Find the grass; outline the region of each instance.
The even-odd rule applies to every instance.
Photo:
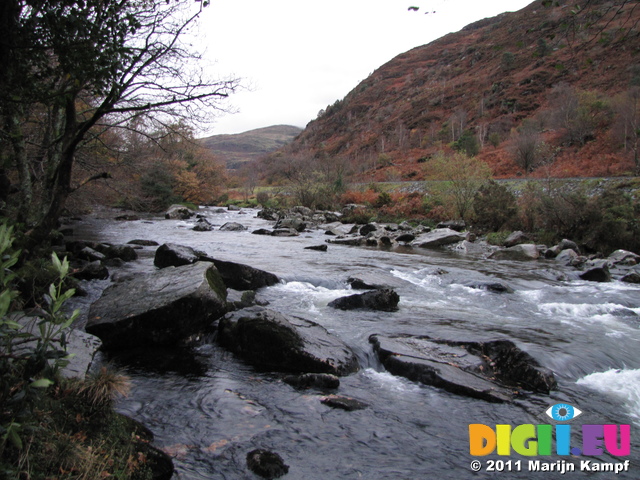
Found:
[[[21,434],[23,443],[21,450],[7,442],[0,460],[0,477],[10,479],[94,480],[103,478],[145,480],[152,479],[153,455],[149,446],[150,439],[147,433],[132,424],[131,420],[115,412],[113,405],[116,396],[127,393],[130,386],[128,378],[105,368],[83,381],[76,379],[61,379],[46,391],[35,408],[29,425],[23,425]]]

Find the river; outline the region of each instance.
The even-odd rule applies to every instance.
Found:
[[[320,229],[292,237],[253,236],[250,231],[273,226],[256,216],[256,211],[214,213],[214,209],[200,209],[215,226],[234,220],[249,228],[240,232],[193,232],[193,222],[148,217],[137,221],[115,221],[108,215],[91,215],[74,225],[75,238],[121,244],[137,238],[181,244],[203,250],[211,257],[243,263],[277,274],[282,282],[259,291],[258,297],[269,302],[272,309],[314,320],[347,343],[357,353],[362,369],[342,379],[338,393],[368,403],[367,409],[349,412],[321,405],[322,391],[296,389],[283,382],[281,373],[259,372],[212,342],[190,350],[159,349],[102,356],[132,377],[133,387],[129,396],[118,403],[118,410],[144,423],[154,432],[157,445],[172,454],[176,468],[174,479],[234,479],[257,478],[246,467],[246,453],[258,447],[277,452],[290,467],[288,479],[321,479],[606,478],[640,478],[640,347],[640,287],[620,282],[594,283],[579,280],[574,270],[550,260],[516,262],[488,260],[479,255],[402,247],[390,250],[330,245],[326,253],[303,248],[324,243],[326,236]],[[372,334],[408,333],[452,340],[509,338],[555,373],[559,386],[550,396],[537,394],[510,404],[495,404],[460,396],[391,375],[378,362],[367,339]],[[570,403],[583,413],[570,424],[578,432],[583,424],[631,424],[631,456],[615,457],[607,454],[591,457],[496,455],[473,457],[469,454],[469,424],[556,424],[544,413],[553,403]],[[398,312],[338,311],[326,305],[335,298],[353,293],[346,282],[349,276],[370,271],[394,279],[401,299]],[[155,247],[144,247],[137,260],[112,271],[114,277],[152,271]],[[615,464],[630,460],[628,469],[617,474],[580,471],[580,459]],[[85,311],[112,280],[82,282],[89,295],[75,301]],[[537,473],[531,459],[557,464],[566,460],[574,462],[578,472]],[[500,294],[464,286],[471,281],[497,281],[508,284],[515,292]],[[479,459],[483,470],[474,473],[469,464]],[[503,472],[487,472],[493,460],[498,466]]]

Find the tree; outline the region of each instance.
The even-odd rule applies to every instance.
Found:
[[[5,0],[0,8],[0,23],[4,33],[0,42],[0,59],[4,68],[0,74],[1,164],[0,178],[16,182],[16,194],[4,199],[15,218],[29,227],[28,237],[33,243],[42,240],[55,225],[69,195],[73,191],[72,172],[77,153],[85,145],[112,127],[127,128],[143,117],[147,119],[142,125],[165,124],[175,117],[205,120],[221,106],[220,102],[236,89],[237,79],[210,80],[194,66],[199,57],[188,49],[182,40],[199,15],[200,5],[194,11],[192,2],[157,0],[136,1],[112,0],[85,0],[79,3],[60,0]]]
[[[633,155],[634,163],[636,174],[640,173],[640,158],[639,154],[640,136],[640,87],[634,86],[616,98],[616,111],[617,115],[614,127],[614,133],[620,140],[624,147],[625,151],[631,151]]]
[[[430,180],[441,180],[446,181],[438,186],[443,196],[448,197],[455,210],[456,216],[467,221],[477,191],[491,176],[491,170],[486,163],[476,158],[467,156],[459,151],[452,156],[448,156],[442,152],[438,152],[427,164],[427,173]]]
[[[532,122],[525,121],[521,127],[516,133],[512,134],[510,148],[515,162],[519,166],[528,174],[541,165],[553,162],[554,155],[552,148],[543,141],[539,128]]]

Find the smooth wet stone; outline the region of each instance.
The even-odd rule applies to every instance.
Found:
[[[465,235],[450,228],[439,228],[419,236],[410,244],[415,247],[426,248],[434,248],[459,242],[465,239]]]
[[[321,403],[330,407],[347,411],[352,411],[361,410],[367,408],[369,405],[359,400],[353,398],[340,395],[330,395],[321,399]]]
[[[285,464],[281,456],[276,453],[263,449],[255,449],[248,453],[246,459],[248,468],[255,474],[267,479],[273,479],[281,477],[287,474],[289,470],[289,466]]]
[[[118,349],[131,348],[146,345],[167,345],[176,343],[211,326],[213,322],[226,313],[226,288],[215,266],[207,262],[198,262],[194,264],[177,267],[169,267],[149,274],[139,275],[108,287],[100,297],[90,308],[86,331],[99,337],[107,349]]]
[[[268,370],[305,373],[328,373],[336,375],[345,375],[357,371],[358,363],[354,354],[348,346],[321,326],[312,321],[297,317],[287,316],[275,311],[257,307],[253,307],[228,314],[219,321],[217,341],[224,347],[235,353],[258,368]]]
[[[397,293],[391,289],[381,289],[339,298],[332,301],[327,305],[336,309],[347,310],[362,309],[384,311],[397,311],[400,298]]]

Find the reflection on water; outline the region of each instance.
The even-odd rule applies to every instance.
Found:
[[[259,291],[259,297],[269,302],[272,309],[312,319],[353,347],[363,367],[358,373],[342,379],[339,393],[363,401],[370,407],[356,412],[338,411],[319,403],[325,392],[297,390],[283,382],[280,374],[259,373],[213,343],[186,350],[151,349],[104,357],[130,373],[135,383],[131,396],[120,403],[119,409],[148,425],[156,433],[157,443],[174,457],[179,479],[247,479],[245,454],[256,447],[277,451],[291,468],[287,478],[324,479],[336,478],[401,479],[435,478],[450,479],[469,478],[468,423],[498,424],[549,423],[543,411],[558,401],[573,403],[584,412],[581,423],[640,423],[639,288],[617,282],[603,284],[558,280],[572,275],[551,261],[523,262],[498,262],[446,251],[400,249],[388,251],[330,245],[327,253],[303,249],[324,242],[323,230],[285,238],[251,235],[251,230],[270,226],[252,211],[216,213],[203,211],[215,225],[237,220],[250,228],[244,232],[192,232],[190,222],[150,218],[129,223],[91,217],[75,227],[76,237],[117,243],[145,239],[189,245],[217,258],[249,264],[279,275],[282,283]],[[556,374],[560,388],[549,397],[534,395],[513,405],[497,405],[458,396],[387,374],[374,356],[367,338],[373,334],[409,333],[454,340],[510,338]],[[345,312],[328,308],[329,301],[352,292],[346,279],[362,271],[392,282],[401,298],[398,312]],[[154,247],[143,247],[138,260],[126,265],[116,276],[152,271]],[[498,281],[511,287],[515,293],[495,293],[468,285]],[[615,478],[639,478],[639,454],[632,449],[632,470]],[[90,294],[87,304],[97,297],[109,281],[86,286]],[[512,472],[508,478],[531,478],[529,472]],[[632,445],[638,445],[638,437],[632,427]],[[604,474],[591,474],[588,478],[612,478]],[[494,478],[481,472],[479,478]],[[559,457],[542,458],[555,462]]]

